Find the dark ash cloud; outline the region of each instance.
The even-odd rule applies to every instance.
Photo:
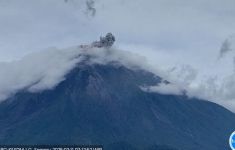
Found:
[[[222,44],[220,50],[219,58],[221,58],[227,53],[231,51],[233,51],[234,48],[233,45],[234,40],[233,42],[235,35],[233,35],[235,34],[231,35],[226,39],[225,40]]]
[[[225,40],[222,44],[220,50],[220,57],[219,55],[220,58],[224,56],[227,52],[232,51],[231,45],[232,45],[229,38]]]
[[[87,0],[86,3],[86,13],[91,16],[94,17],[96,14],[95,4],[94,0]]]
[[[89,16],[94,17],[96,14],[95,1],[93,0],[84,0],[86,1],[78,0],[74,0],[79,2],[80,2],[80,1],[85,4],[85,14]],[[72,0],[64,0],[65,3],[67,3]]]

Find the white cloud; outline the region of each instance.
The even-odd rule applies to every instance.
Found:
[[[13,94],[23,89],[32,92],[36,92],[54,88],[58,84],[65,79],[65,75],[72,69],[81,61],[88,55],[91,57],[89,63],[93,64],[94,63],[104,64],[115,61],[119,62],[129,68],[136,69],[134,68],[140,67],[144,69],[148,68],[144,57],[128,52],[120,50],[113,48],[109,49],[101,48],[92,48],[84,49],[77,46],[63,49],[52,48],[42,51],[33,53],[26,56],[19,60],[10,62],[0,62],[0,101],[4,100]]]
[[[177,86],[177,85],[171,83],[167,84],[165,83],[161,83],[155,86],[141,87],[141,89],[147,92],[154,92],[166,95],[180,95],[184,94],[184,90]]]
[[[58,84],[65,79],[65,75],[72,69],[76,66],[76,64],[83,60],[86,55],[90,56],[89,64],[90,63],[106,64],[111,62],[116,61],[130,69],[138,69],[140,68],[155,73],[156,75],[168,78],[167,74],[156,66],[152,67],[152,66],[148,64],[146,57],[127,51],[115,48],[108,49],[102,48],[81,48],[78,46],[62,49],[52,48],[42,51],[33,53],[26,56],[19,60],[10,62],[0,62],[0,100],[4,100],[13,94],[23,89],[32,92],[36,92],[54,88]],[[182,92],[176,85],[170,84],[161,84],[157,86],[147,87],[144,88],[149,92],[159,91],[159,93],[166,94],[168,93],[180,95]],[[187,75],[185,78],[189,79]]]
[[[23,89],[27,89],[30,91],[35,92],[41,90],[47,89],[51,89],[61,81],[64,80],[64,75],[74,67],[82,58],[77,55],[81,52],[77,49],[59,50],[55,48],[53,49],[49,49],[44,51],[31,54],[24,57],[23,59],[11,62],[4,62],[0,63],[0,99],[2,100],[13,94],[19,90]]]
[[[82,49],[77,46],[64,49],[51,48],[40,52],[33,53],[24,57],[20,60],[9,62],[4,62],[0,63],[0,100],[4,100],[18,91],[24,89],[30,92],[36,92],[53,88],[65,79],[65,75],[79,63],[84,58],[83,56],[87,55],[91,56],[90,63],[94,63],[105,64],[110,62],[117,61],[122,64],[131,69],[140,68],[152,72],[170,82],[169,85],[163,82],[155,86],[143,87],[140,88],[147,92],[155,92],[163,94],[168,94],[179,95],[186,94],[190,97],[195,97],[207,100],[220,104],[233,111],[235,111],[234,107],[235,96],[234,92],[235,88],[235,73],[232,74],[223,78],[212,77],[198,78],[198,72],[188,65],[174,67],[164,71],[155,65],[149,64],[147,58],[131,52],[122,50],[115,48],[108,49],[100,48],[96,48]]]

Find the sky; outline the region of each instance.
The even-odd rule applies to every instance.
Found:
[[[55,47],[60,48],[64,48],[91,42],[98,39],[102,35],[112,31],[116,38],[115,48],[125,50],[145,56],[151,66],[162,69],[169,73],[170,79],[184,88],[191,90],[191,95],[197,95],[223,105],[229,109],[235,111],[235,94],[232,93],[235,89],[235,35],[235,1],[233,0],[159,0],[58,0],[0,0],[0,62],[10,62],[22,59],[26,55]]]

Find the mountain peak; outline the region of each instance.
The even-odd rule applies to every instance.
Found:
[[[100,48],[94,47],[87,49],[76,46],[71,48],[61,49],[53,48],[28,55],[24,57],[20,60],[15,61],[6,63],[0,63],[0,70],[1,68],[0,77],[1,75],[0,82],[1,87],[0,90],[0,99],[1,101],[5,100],[9,97],[22,90],[26,90],[32,92],[40,92],[44,90],[52,89],[57,86],[60,82],[64,80],[66,75],[75,68],[78,63],[85,62],[88,64],[108,64],[113,62],[117,62],[129,68],[142,68],[136,65],[140,58],[143,59],[142,57],[136,56],[134,54],[115,49],[116,48]],[[128,56],[133,56],[132,58]]]
[[[194,150],[202,149],[203,150],[219,150],[227,146],[227,138],[232,130],[235,123],[235,118],[234,114],[220,106],[212,103],[195,99],[189,99],[183,96],[167,95],[163,95],[156,93],[149,93],[144,91],[139,87],[145,85],[149,86],[158,84],[161,80],[161,78],[149,72],[139,69],[130,69],[123,65],[114,61],[107,64],[92,63],[85,61],[81,61],[75,66],[55,88],[34,93],[24,91],[16,93],[14,96],[0,104],[0,144],[99,144],[103,145],[107,149],[117,149],[121,146],[134,150],[143,149],[162,149],[162,147],[171,149]],[[212,133],[215,138],[209,137]]]

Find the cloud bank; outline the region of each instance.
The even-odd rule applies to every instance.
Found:
[[[74,67],[82,58],[77,56],[80,52],[75,49],[65,51],[54,48],[43,51],[31,54],[24,57],[20,60],[15,61],[11,62],[0,62],[0,100],[4,100],[11,95],[20,90],[25,89],[32,92],[40,91],[46,89],[50,89],[57,85],[60,81],[64,80],[64,75]]]
[[[139,87],[146,92],[156,92],[161,94],[178,95],[186,95],[190,97],[195,97],[211,101],[220,104],[233,111],[235,111],[235,72],[221,79],[214,77],[206,77],[202,80],[198,80],[198,73],[195,69],[188,65],[174,67],[167,70],[161,70],[158,66],[149,64],[147,58],[137,54],[115,48],[108,49],[104,48],[82,48],[78,46],[62,49],[52,48],[25,56],[20,60],[9,62],[0,62],[0,101],[6,100],[9,96],[13,95],[20,90],[26,90],[30,92],[39,92],[45,90],[53,89],[58,84],[65,79],[65,75],[71,70],[89,54],[90,58],[89,63],[105,64],[116,61],[131,69],[143,69],[152,72],[170,82],[163,82],[155,86],[143,87]]]
[[[33,53],[24,57],[20,60],[9,62],[0,62],[0,102],[6,99],[20,90],[25,90],[31,92],[38,92],[54,88],[58,84],[65,79],[65,75],[72,69],[80,62],[85,59],[88,54],[90,58],[89,63],[94,64],[92,63],[105,64],[115,61],[119,62],[129,68],[133,69],[139,67],[143,68],[147,68],[147,66],[144,62],[145,58],[138,55],[133,54],[133,53],[115,49],[115,48],[110,49],[102,48],[82,48],[78,46],[62,49],[52,48],[42,51]],[[143,60],[143,63],[139,64],[139,60]]]

